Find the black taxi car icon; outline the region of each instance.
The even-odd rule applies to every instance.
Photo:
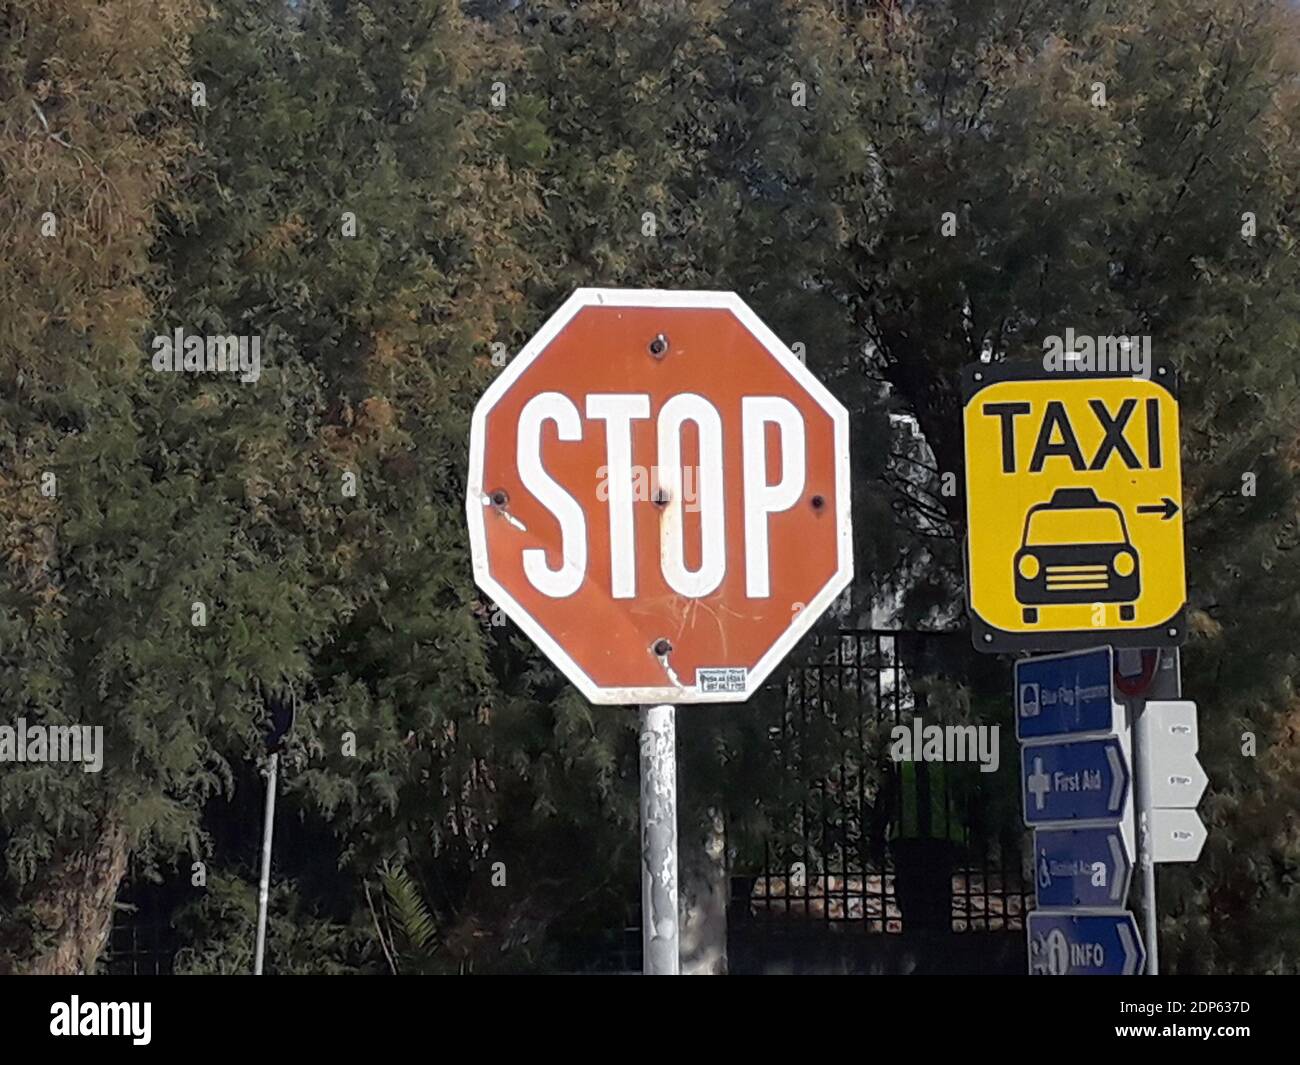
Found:
[[[1135,601],[1141,592],[1138,554],[1131,544],[1121,508],[1116,504],[1099,500],[1091,488],[1063,488],[1056,490],[1048,502],[1034,505],[1027,514],[1021,547],[1014,557],[1015,592],[1026,624],[1037,624],[1040,605],[1120,602],[1120,620],[1133,621],[1135,614]]]

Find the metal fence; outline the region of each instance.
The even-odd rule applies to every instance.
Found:
[[[139,877],[135,877],[120,893],[103,962],[104,971],[113,975],[167,975],[172,973],[177,939],[169,917],[174,904],[154,883]]]
[[[854,933],[885,937],[921,933],[939,939],[976,933],[1021,933],[1034,890],[1025,876],[1013,764],[965,788],[945,787],[939,805],[944,823],[923,839],[901,839],[904,768],[889,758],[890,730],[926,713],[952,714],[951,704],[961,704],[967,722],[999,725],[1009,757],[1015,748],[1010,719],[986,720],[971,715],[978,707],[995,713],[1010,703],[1004,666],[974,653],[967,635],[853,630],[814,639],[768,694],[783,703],[771,737],[794,796],[758,860],[747,867],[742,856],[732,882],[731,935],[750,939],[750,955],[762,962],[764,938]],[[914,764],[909,783],[922,789],[922,802],[936,803],[937,781],[954,777],[954,768]],[[998,943],[988,952],[988,971],[1018,968],[1023,934],[1010,943]],[[982,964],[978,948],[968,962],[978,972]],[[951,949],[936,941],[934,952]]]

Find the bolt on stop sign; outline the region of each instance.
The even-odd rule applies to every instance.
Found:
[[[852,579],[848,413],[740,298],[731,293],[580,289],[554,315],[484,394],[473,415],[467,508],[476,581],[594,704],[744,701]]]

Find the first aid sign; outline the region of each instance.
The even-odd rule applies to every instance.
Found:
[[[477,582],[593,703],[737,702],[746,698],[852,579],[847,412],[734,293],[579,289],[490,386],[474,412],[466,510]]]
[[[1173,370],[1156,364],[1151,379],[1104,372],[1049,371],[1035,364],[993,363],[967,368],[963,376],[963,420],[966,469],[968,605],[976,647],[990,651],[1049,651],[1097,645],[1155,647],[1181,644],[1184,638],[1185,574],[1178,401]]]

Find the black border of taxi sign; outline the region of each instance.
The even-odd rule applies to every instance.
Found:
[[[1152,361],[1150,378],[1109,371],[1046,370],[1041,363],[1006,361],[964,367],[962,377],[966,507],[965,567],[967,604],[975,647],[986,652],[1069,650],[1107,644],[1126,647],[1174,647],[1184,642],[1186,593],[1177,376],[1172,367]]]

